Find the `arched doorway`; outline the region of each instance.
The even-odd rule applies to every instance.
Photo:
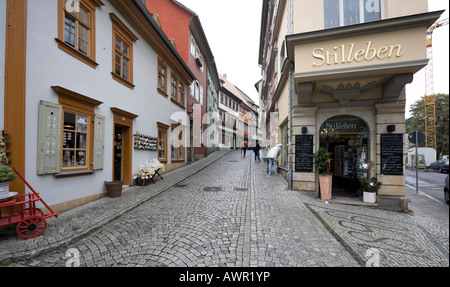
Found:
[[[332,153],[331,171],[333,174],[333,196],[357,197],[361,194],[359,178],[369,178],[369,164],[370,160],[369,155],[369,130],[367,124],[361,119],[357,117],[348,115],[338,115],[330,118],[323,122],[320,128],[319,134],[320,138],[320,146]]]

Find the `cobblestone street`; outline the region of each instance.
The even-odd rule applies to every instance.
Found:
[[[208,266],[241,267],[256,266],[260,267],[281,266],[338,266],[353,267],[370,265],[389,266],[449,266],[448,222],[426,222],[411,215],[383,210],[325,202],[315,198],[310,193],[288,190],[286,181],[279,175],[266,175],[266,165],[263,161],[255,163],[250,152],[244,159],[238,151],[231,151],[205,168],[179,182],[140,205],[83,237],[32,258],[15,263],[9,262],[7,266],[67,266],[67,250],[78,250],[80,255],[80,266],[174,266],[181,267]]]

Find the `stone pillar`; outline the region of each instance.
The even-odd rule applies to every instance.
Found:
[[[407,201],[404,197],[405,193],[404,187],[405,183],[404,171],[402,175],[385,175],[381,174],[381,134],[390,133],[387,129],[387,126],[394,125],[396,130],[391,133],[403,134],[403,172],[405,168],[405,162],[407,154],[407,137],[405,127],[405,117],[404,113],[405,107],[405,101],[398,102],[378,104],[374,106],[376,113],[376,144],[377,148],[376,159],[376,175],[379,181],[383,183],[381,188],[378,192],[377,201],[379,207],[399,211],[405,211],[407,208]]]
[[[295,135],[314,135],[314,146],[313,150],[316,150],[317,143],[315,138],[316,130],[316,115],[317,107],[306,107],[294,106],[292,114],[292,142],[293,146],[292,149],[292,153],[293,181],[292,188],[297,190],[312,191],[316,191],[316,179],[315,172],[295,172]],[[306,128],[306,133],[303,133],[302,129]]]

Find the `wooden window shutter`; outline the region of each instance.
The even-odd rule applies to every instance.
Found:
[[[104,128],[105,120],[105,116],[95,115],[94,118],[94,123],[93,154],[93,168],[94,170],[103,169],[104,163],[104,138],[105,138],[104,134],[105,126]]]
[[[60,172],[61,142],[62,105],[46,102],[41,100],[39,108],[38,142],[37,161],[37,174],[51,174]]]

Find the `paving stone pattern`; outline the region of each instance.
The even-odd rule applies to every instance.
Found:
[[[237,267],[257,266],[261,267],[282,266],[338,266],[353,267],[371,265],[378,266],[449,266],[448,222],[424,224],[423,218],[417,219],[413,215],[364,207],[322,202],[310,193],[288,190],[286,181],[279,175],[267,175],[264,161],[255,162],[249,153],[245,158],[237,151],[220,151],[199,162],[169,174],[152,186],[131,188],[119,199],[106,198],[93,203],[90,207],[67,212],[80,221],[78,225],[71,221],[55,219],[41,238],[33,240],[33,245],[45,244],[66,228],[75,234],[79,231],[80,235],[67,236],[51,248],[43,248],[39,251],[23,251],[21,256],[4,256],[10,260],[1,262],[10,266],[65,266],[68,260],[66,253],[71,247],[80,252],[80,266],[214,266]],[[114,219],[102,219],[85,233],[83,223],[110,210],[111,201],[120,212]],[[13,234],[3,231],[0,240],[0,248],[16,240]],[[156,186],[159,191],[148,191]]]

